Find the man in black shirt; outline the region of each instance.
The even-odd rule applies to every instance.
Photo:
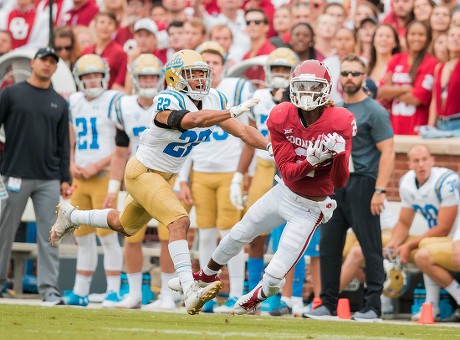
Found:
[[[32,199],[36,216],[38,252],[38,289],[45,303],[50,305],[63,304],[58,287],[58,271],[59,267],[58,250],[48,244],[49,228],[54,222],[54,210],[59,201],[59,193],[66,199],[70,194],[70,184],[69,161],[70,157],[69,136],[69,120],[66,100],[51,87],[51,78],[56,70],[59,58],[52,48],[40,48],[31,63],[32,73],[28,80],[5,88],[0,94],[0,125],[4,124],[6,140],[0,170],[10,197],[2,203],[0,219],[0,288],[5,284],[13,241],[28,199]]]

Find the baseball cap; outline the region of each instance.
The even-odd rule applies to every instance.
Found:
[[[360,23],[360,27],[359,25],[360,28],[364,26],[363,25],[367,22],[370,22],[374,24],[374,25],[378,25],[379,23],[378,19],[376,17],[368,16],[369,17],[365,17]]]
[[[158,31],[158,30],[157,26],[154,21],[148,18],[144,18],[137,21],[136,22],[134,26],[134,32],[136,32],[142,29],[143,29],[152,33],[156,35]]]
[[[58,61],[59,63],[59,57],[53,48],[49,47],[44,47],[46,48],[40,48],[36,53],[34,57],[34,59],[39,58],[41,59],[49,55],[53,56],[57,63]]]

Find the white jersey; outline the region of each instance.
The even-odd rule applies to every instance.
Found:
[[[236,137],[223,130],[220,126],[216,126],[207,140],[203,143],[195,148],[191,154],[191,158],[193,162],[193,170],[206,173],[221,173],[236,172],[243,145],[242,141]],[[239,78],[224,78],[216,88],[225,95],[228,100],[228,106],[230,107],[238,105],[251,98],[253,94],[252,87],[249,81]],[[246,114],[237,118],[244,124],[248,125],[248,119]]]
[[[412,169],[402,177],[399,184],[400,190],[401,202],[402,206],[413,209],[416,213],[420,213],[427,222],[429,229],[437,225],[438,213],[441,207],[446,207],[458,205],[460,201],[459,186],[459,175],[451,170],[446,168],[433,167],[426,183],[417,188],[415,173]],[[450,233],[452,235],[457,225],[458,217]]]
[[[115,148],[115,141],[116,129],[113,115],[115,99],[121,95],[118,91],[108,90],[89,102],[81,91],[70,95],[69,102],[70,122],[75,132],[76,140],[74,159],[77,166],[83,167],[96,162],[105,158],[113,153]]]
[[[146,109],[139,105],[138,100],[138,95],[132,95],[128,96],[123,96],[118,99],[115,104],[115,111],[116,125],[118,129],[125,131],[130,141],[131,156],[134,156],[139,145],[140,135],[145,129],[147,129],[152,119],[152,111],[153,105]]]
[[[267,88],[263,89],[259,89],[254,92],[254,98],[259,98],[260,102],[253,108],[254,118],[255,119],[257,128],[264,137],[268,138],[268,133],[267,122],[269,115],[271,111],[276,105],[274,101],[271,93],[271,89]],[[255,156],[261,158],[265,160],[269,160],[274,162],[274,160],[265,150],[255,149]]]
[[[181,131],[171,129],[165,126],[161,127],[157,125],[154,120],[158,112],[166,110],[184,110],[195,112],[199,110],[188,96],[174,89],[168,88],[155,97],[153,103],[153,115],[150,127],[141,134],[140,143],[136,155],[136,157],[145,167],[159,171],[176,174],[182,166],[186,158],[190,153],[194,147],[205,141],[212,133],[214,127],[202,128],[195,128],[181,132]],[[202,110],[224,110],[227,106],[227,99],[222,93],[212,88],[209,93],[202,101]]]

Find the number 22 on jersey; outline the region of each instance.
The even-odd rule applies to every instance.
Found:
[[[183,142],[173,142],[168,144],[163,151],[166,154],[178,158],[185,157],[192,151],[193,147],[203,142],[208,138],[212,131],[213,130],[207,129],[200,131],[198,135],[198,133],[192,130],[188,130],[182,133],[178,139],[183,140]]]

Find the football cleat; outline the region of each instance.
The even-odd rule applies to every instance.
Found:
[[[199,270],[201,271],[195,272],[192,274],[195,281],[201,288],[203,288],[216,281],[220,281],[220,279],[218,275],[213,275],[209,276],[204,273],[203,270]],[[168,281],[168,287],[172,290],[178,292],[182,292],[183,290],[180,281],[178,277],[177,277]]]
[[[122,301],[116,303],[115,306],[116,308],[127,309],[140,309],[142,304],[142,300],[141,296],[138,296],[138,297],[128,293],[129,294],[124,295]]]
[[[233,314],[241,315],[249,313],[256,311],[260,303],[264,301],[267,298],[259,298],[258,296],[260,291],[262,287],[261,281],[252,291],[244,295],[238,299],[234,306],[233,310]]]
[[[75,224],[70,221],[70,214],[77,208],[73,206],[68,202],[64,201],[58,205],[56,210],[57,218],[55,224],[51,227],[49,241],[52,247],[58,247],[62,239],[66,233],[74,230],[79,228],[79,225]]]
[[[214,308],[214,313],[228,314],[232,313],[234,307],[238,299],[237,297],[232,297],[228,299],[227,299],[225,303],[221,305]]]
[[[66,305],[77,306],[85,307],[89,304],[89,300],[87,295],[85,296],[81,296],[77,295],[72,291],[68,292],[70,293],[66,293],[63,299]]]
[[[195,281],[191,286],[185,293],[185,298],[184,302],[188,314],[193,315],[198,314],[201,310],[204,304],[210,300],[216,297],[222,287],[221,281],[215,281],[202,288]]]
[[[102,303],[102,308],[113,308],[117,306],[115,305],[121,301],[121,300],[118,295],[115,291],[108,291],[106,296],[103,302]]]

